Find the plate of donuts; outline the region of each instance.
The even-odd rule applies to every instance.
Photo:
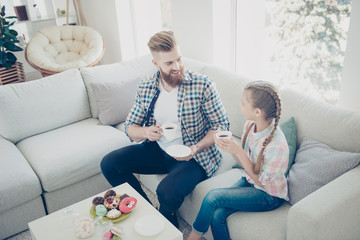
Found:
[[[122,220],[128,217],[132,212],[136,205],[137,201],[134,197],[131,197],[126,194],[118,195],[114,190],[110,190],[105,193],[103,197],[97,196],[92,201],[92,205],[90,209],[90,215],[95,218],[101,216],[103,221],[108,221],[117,222]]]

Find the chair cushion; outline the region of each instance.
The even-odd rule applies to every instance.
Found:
[[[55,72],[61,72],[73,68],[79,68],[88,66],[95,63],[102,56],[104,48],[102,37],[97,31],[89,27],[83,26],[51,26],[39,30],[31,39],[28,44],[26,52],[29,61],[38,67]]]
[[[131,144],[127,136],[122,132],[113,127],[100,125],[97,119],[90,118],[61,128],[60,128],[28,138],[18,143],[17,146],[26,158],[40,179],[44,190],[50,192],[83,180],[100,173],[100,162],[105,155],[111,151],[124,146]]]

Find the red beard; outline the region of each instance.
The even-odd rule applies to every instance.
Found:
[[[182,66],[179,71],[180,71],[180,74],[176,76],[174,76],[170,73],[168,74],[162,71],[161,67],[160,69],[160,73],[163,80],[172,87],[174,88],[181,85],[183,83],[184,77],[184,66]]]

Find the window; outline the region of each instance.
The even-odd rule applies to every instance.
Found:
[[[117,2],[118,14],[118,19],[120,31],[120,41],[122,56],[122,60],[127,60],[144,55],[149,54],[147,43],[151,36],[155,33],[170,26],[171,24],[171,14],[170,10],[171,6],[171,1],[163,0],[129,0],[125,1],[121,1]]]
[[[338,102],[340,90],[342,69],[351,9],[350,0],[263,0],[255,1],[237,0],[236,53],[236,71],[251,78],[269,80],[282,87],[290,87],[324,101],[334,104]]]

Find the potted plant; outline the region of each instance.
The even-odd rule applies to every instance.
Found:
[[[5,6],[1,6],[0,17],[0,85],[12,82],[24,81],[24,73],[22,63],[18,63],[16,56],[12,52],[22,51],[23,49],[15,44],[19,42],[17,38],[18,33],[14,30],[9,28],[14,25],[15,21],[10,22],[10,19],[16,19],[16,16],[5,16]]]

